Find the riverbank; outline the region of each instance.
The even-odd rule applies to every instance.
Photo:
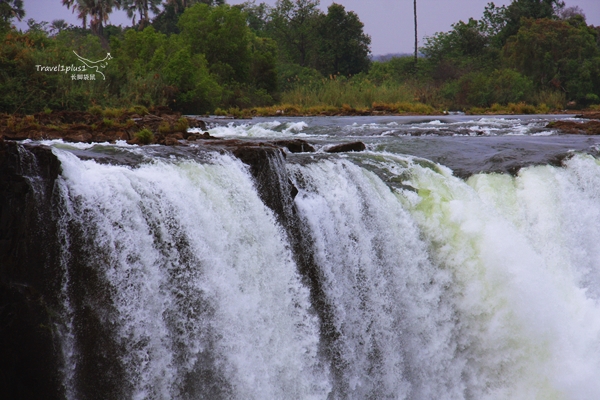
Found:
[[[51,111],[28,115],[20,115],[0,114],[0,140],[43,140],[62,139],[69,142],[114,142],[118,140],[126,141],[131,144],[151,144],[174,145],[180,144],[184,140],[188,141],[215,139],[206,132],[208,120],[215,120],[210,117],[200,117],[184,116],[165,107],[147,108],[138,106],[127,109],[103,109],[95,107],[86,112],[78,111]],[[441,116],[449,114],[425,108],[420,113],[418,108],[401,112],[402,107],[379,104],[374,104],[371,109],[355,109],[348,107],[340,109],[329,107],[304,109],[294,106],[287,106],[242,110],[230,110],[231,113],[219,113],[221,117],[237,118],[270,117],[344,116],[373,116],[420,115]],[[564,111],[553,113],[571,115],[590,120],[585,122],[575,121],[554,121],[548,124],[547,128],[558,129],[567,134],[577,134],[596,135],[600,134],[600,111],[594,110],[585,111]],[[498,114],[505,115],[520,115],[515,113],[506,112]],[[491,112],[476,115],[498,115]]]
[[[429,105],[417,102],[383,103],[374,102],[371,107],[353,107],[346,104],[340,107],[328,105],[310,106],[304,106],[292,104],[283,104],[267,107],[256,107],[244,109],[232,108],[227,110],[217,109],[214,115],[236,118],[267,117],[286,116],[294,117],[307,116],[370,116],[393,115],[447,115],[454,112],[443,109],[437,109]],[[543,114],[581,114],[600,113],[597,108],[584,110],[562,110],[550,108],[544,104],[537,106],[525,103],[510,103],[506,105],[495,104],[487,108],[473,107],[462,112],[467,115],[520,115]]]

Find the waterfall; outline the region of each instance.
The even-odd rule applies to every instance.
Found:
[[[445,391],[448,398],[460,398],[462,387],[460,380],[463,361],[456,353],[454,342],[453,306],[445,299],[450,277],[447,272],[437,268],[429,261],[425,245],[419,238],[418,228],[391,191],[376,175],[347,161],[325,161],[304,167],[292,165],[291,170],[299,189],[296,202],[303,218],[310,227],[325,295],[333,310],[331,339],[329,345],[329,351],[335,373],[336,398],[435,398]]]
[[[186,161],[175,163],[157,161],[134,168],[99,164],[94,161],[82,161],[67,152],[56,151],[64,169],[59,184],[62,197],[71,254],[69,300],[75,309],[73,358],[77,397],[86,397],[95,390],[110,388],[115,398],[234,398],[247,399],[290,398],[324,398],[329,390],[327,372],[316,355],[318,344],[318,325],[308,299],[308,291],[301,283],[283,234],[272,213],[259,199],[250,177],[240,162],[228,156],[215,156],[208,164]],[[87,364],[107,364],[108,371],[89,370],[95,367]],[[85,329],[83,325],[93,325],[95,332]]]
[[[268,152],[259,164],[254,152],[244,155],[208,150],[172,150],[101,145],[89,152],[53,143],[51,152],[60,163],[58,178],[34,178],[45,169],[40,154],[19,149],[22,159],[32,166],[24,176],[37,195],[38,206],[53,210],[30,218],[30,225],[44,220],[43,238],[57,248],[46,258],[45,276],[57,276],[49,288],[57,293],[49,300],[62,382],[61,396],[70,399],[132,398],[136,399],[559,399],[582,400],[600,397],[600,161],[590,155],[574,154],[560,166],[540,165],[523,168],[516,174],[480,173],[461,180],[445,167],[422,158],[377,151],[341,155],[305,154],[284,156],[278,151]]]
[[[451,176],[445,171],[409,162],[410,177],[404,182],[417,190],[399,190],[397,194],[424,234],[434,263],[452,274],[451,290],[453,303],[458,311],[459,349],[468,362],[463,373],[467,398],[518,399],[545,398],[587,399],[597,397],[600,392],[600,306],[598,302],[598,274],[600,267],[598,232],[600,209],[598,185],[600,169],[596,160],[589,156],[575,156],[562,168],[540,166],[523,169],[516,177],[497,174],[481,174],[471,177],[467,183]]]

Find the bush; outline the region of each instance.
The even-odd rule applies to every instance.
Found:
[[[456,92],[456,103],[462,106],[469,105],[479,107],[489,107],[495,103],[503,105],[521,102],[531,97],[533,90],[533,85],[531,81],[514,70],[506,69],[496,70],[490,74],[485,72],[474,72],[463,76],[458,82],[458,89]]]
[[[181,117],[176,122],[173,130],[176,132],[179,132],[186,133],[189,127],[189,123],[186,117]]]
[[[154,134],[149,129],[145,128],[137,132],[135,136],[140,143],[145,145],[153,143],[154,139]]]

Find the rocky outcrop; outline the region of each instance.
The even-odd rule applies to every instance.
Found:
[[[48,148],[21,146],[11,142],[1,142],[0,147],[0,392],[5,399],[56,399],[63,398],[60,372],[60,358],[56,338],[58,299],[60,280],[59,266],[56,242],[56,226],[52,222],[51,200],[54,182],[60,171],[60,164]]]
[[[325,150],[325,151],[329,153],[352,152],[357,152],[364,151],[366,148],[365,144],[361,142],[349,142],[351,143],[346,143],[338,145],[336,145]]]
[[[294,153],[310,152],[314,152],[315,148],[309,143],[303,140],[299,139],[291,139],[289,140],[279,140],[272,142],[276,145],[286,148],[289,152]]]
[[[600,120],[600,111],[589,111],[579,115],[576,115],[576,118],[595,119]]]
[[[592,119],[592,120],[584,122],[568,121],[560,120],[551,122],[545,127],[547,128],[558,129],[564,133],[571,134],[596,135],[600,135],[600,121]]]
[[[195,138],[198,134],[188,132],[189,128],[206,129],[206,124],[200,119],[183,116],[165,107],[151,108],[149,113],[137,114],[135,110],[109,110],[93,112],[70,111],[44,112],[31,115],[0,115],[0,137],[10,140],[43,140],[62,139],[68,142],[82,142],[86,143],[103,142],[114,142],[118,140],[125,140],[136,144],[136,134],[143,129],[147,129],[154,133],[153,142],[161,144],[178,144],[178,140],[182,140],[191,137]]]

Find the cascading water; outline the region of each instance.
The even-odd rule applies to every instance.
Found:
[[[450,280],[446,272],[433,266],[429,261],[424,243],[420,241],[418,229],[391,191],[377,176],[347,161],[326,161],[303,167],[292,164],[291,171],[300,190],[296,200],[300,213],[309,225],[326,299],[333,309],[332,322],[333,329],[328,351],[335,374],[335,398],[433,398],[452,388],[447,398],[458,398],[462,389],[460,381],[462,359],[455,352],[454,342],[453,305],[443,299]]]
[[[72,280],[68,288],[70,302],[78,310],[87,309],[107,331],[102,341],[108,343],[106,359],[113,364],[110,368],[122,374],[120,387],[114,387],[115,398],[241,398],[245,399],[288,398],[323,398],[329,390],[327,374],[316,355],[318,340],[317,322],[308,302],[308,290],[302,286],[281,231],[272,214],[259,199],[249,176],[240,163],[226,156],[217,157],[204,164],[189,161],[178,163],[157,162],[134,169],[121,166],[101,165],[93,161],[81,161],[69,153],[56,151],[64,170],[59,185],[66,214],[65,233],[71,238],[69,252],[78,254],[78,263],[85,263],[85,275]],[[77,387],[80,380],[95,382],[97,375],[86,377],[85,364],[90,351],[78,343],[89,341],[87,330],[79,332],[75,320],[70,363],[76,364],[73,393],[78,397],[88,397],[89,388]]]
[[[597,139],[547,135],[538,122],[508,123],[487,119],[469,123],[424,121],[402,128],[387,122],[331,128],[328,121],[312,129],[311,121],[214,128],[214,135],[305,136],[322,149],[336,142],[336,128],[345,138],[359,132],[369,151],[336,155],[317,153],[289,154],[286,160],[273,151],[266,163],[249,167],[228,153],[200,149],[164,151],[123,145],[71,146],[49,143],[62,168],[51,195],[56,224],[60,278],[55,332],[60,348],[62,389],[65,398],[212,399],[594,399],[600,396],[600,162],[596,159]],[[490,123],[491,130],[529,131],[522,137],[493,136],[480,138],[411,137],[400,140],[407,130],[446,129],[461,132]],[[459,153],[472,160],[457,166],[464,180],[439,163],[444,151]],[[524,168],[513,174],[513,160],[520,157]],[[541,155],[532,149],[540,143],[545,149]],[[488,157],[491,148],[502,157]],[[432,157],[421,158],[426,147]],[[393,128],[402,135],[390,138]]]

